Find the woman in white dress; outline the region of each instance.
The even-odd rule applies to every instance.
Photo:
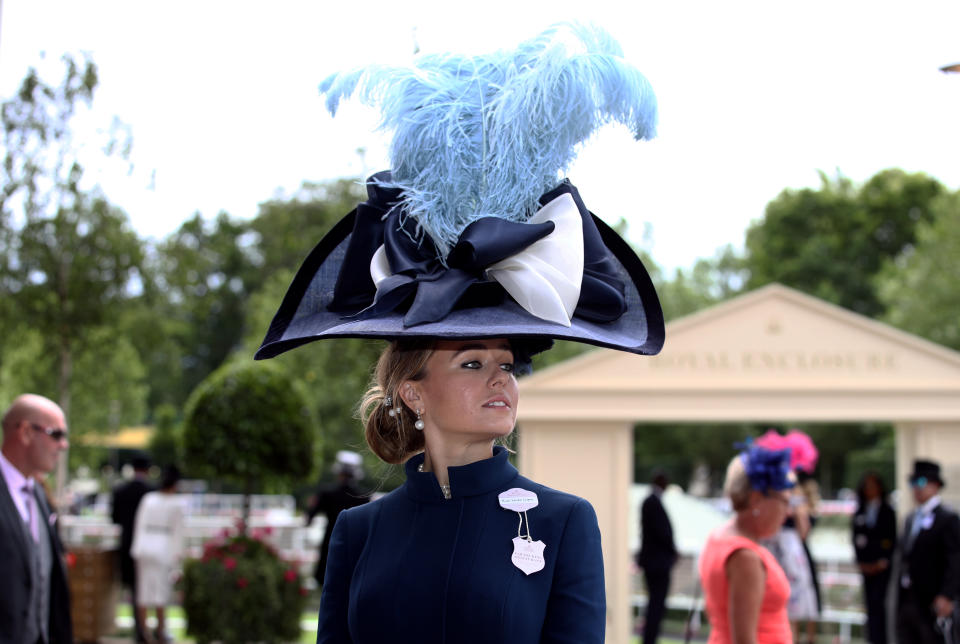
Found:
[[[146,613],[148,606],[155,609],[157,619],[156,640],[162,643],[168,639],[165,628],[165,607],[173,602],[173,590],[174,578],[184,551],[184,512],[182,499],[175,493],[181,472],[174,466],[169,466],[165,469],[160,490],[145,495],[137,510],[131,553],[137,569],[137,610],[142,623],[146,622]]]

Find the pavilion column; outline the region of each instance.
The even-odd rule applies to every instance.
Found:
[[[897,489],[901,491],[897,496],[897,505],[895,509],[897,514],[898,532],[907,513],[912,509],[913,501],[906,484],[907,478],[912,468],[913,461],[917,458],[917,429],[915,425],[908,423],[895,424],[895,474],[896,480],[887,482],[891,489]]]
[[[519,428],[519,469],[523,475],[544,485],[588,499],[596,511],[602,538],[607,609],[606,644],[629,644],[632,619],[630,599],[630,555],[627,522],[630,486],[633,482],[633,421],[573,421],[523,420]]]

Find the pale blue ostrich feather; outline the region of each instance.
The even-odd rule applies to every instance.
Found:
[[[578,146],[606,122],[618,122],[628,127],[637,139],[649,139],[656,133],[656,99],[646,77],[623,59],[620,47],[603,29],[561,23],[512,50],[479,56],[423,55],[410,67],[374,66],[330,76],[319,85],[330,113],[335,114],[341,100],[355,94],[366,104],[381,106],[383,127],[394,132],[390,153],[394,184],[405,192],[405,210],[431,237],[444,257],[465,227],[479,217],[492,216],[523,222],[538,209],[538,197],[554,188],[575,157]]]

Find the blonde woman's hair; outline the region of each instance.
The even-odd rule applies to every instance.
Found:
[[[806,478],[799,486],[805,497],[805,500],[811,513],[816,513],[821,499],[818,482],[812,478]]]
[[[741,456],[738,453],[730,462],[727,468],[724,485],[724,494],[730,499],[732,506],[735,511],[740,511],[748,507],[750,494],[753,490],[751,485]]]
[[[390,464],[399,464],[405,462],[412,455],[424,449],[423,432],[415,429],[413,425],[417,414],[404,404],[399,395],[400,385],[407,380],[420,381],[426,374],[426,364],[433,351],[435,340],[403,340],[393,342],[383,351],[377,363],[370,385],[359,406],[361,420],[365,428],[365,439],[371,450],[383,461]],[[389,407],[385,404],[387,395],[391,403]],[[390,410],[395,412],[394,416],[389,415]]]

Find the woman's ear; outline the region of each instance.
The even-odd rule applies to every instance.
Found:
[[[419,389],[412,381],[404,381],[399,388],[399,396],[409,409],[415,410],[422,406],[422,401]]]

